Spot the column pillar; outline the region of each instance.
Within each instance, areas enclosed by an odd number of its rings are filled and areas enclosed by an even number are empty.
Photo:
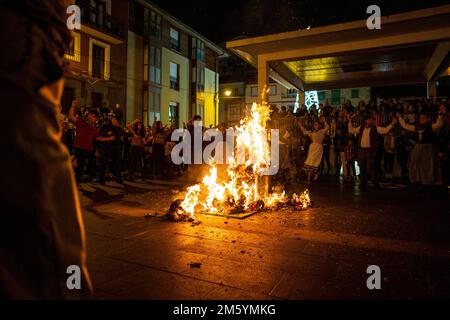
[[[262,94],[265,87],[267,89],[269,77],[268,76],[268,64],[266,60],[260,56],[258,56],[258,102],[261,103],[262,101]]]
[[[427,82],[427,98],[435,98],[437,94],[436,87],[436,82],[434,81],[431,81]]]

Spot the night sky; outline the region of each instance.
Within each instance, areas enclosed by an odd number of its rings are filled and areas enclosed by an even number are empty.
[[[226,1],[200,0],[171,1],[165,0],[151,0],[157,5],[214,42],[219,43],[238,37],[247,36],[247,37],[289,31],[330,24],[367,18],[366,9],[370,4],[376,4],[380,6],[382,15],[385,15],[440,5],[449,4],[450,0],[375,0],[349,1],[301,0],[230,0]]]

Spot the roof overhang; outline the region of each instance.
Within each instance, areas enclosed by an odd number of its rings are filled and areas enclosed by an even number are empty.
[[[442,74],[442,70],[447,70],[449,61],[447,57],[450,51],[450,5],[437,7],[381,17],[381,29],[369,30],[364,20],[288,32],[227,42],[227,48],[257,68],[258,58],[268,63],[270,77],[279,82],[284,82],[286,86],[293,86],[301,90],[317,90],[335,88],[413,83],[432,81]]]

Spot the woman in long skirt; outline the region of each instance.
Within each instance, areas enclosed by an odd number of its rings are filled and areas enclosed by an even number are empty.
[[[410,180],[414,183],[420,183],[427,185],[439,184],[441,181],[441,175],[439,171],[439,167],[437,161],[435,146],[432,144],[435,136],[435,132],[443,125],[444,121],[443,117],[441,113],[435,123],[431,123],[426,113],[421,113],[419,116],[419,121],[414,125],[407,124],[401,116],[400,114],[397,115],[401,126],[406,130],[414,132],[414,135],[413,139],[415,143],[408,160],[408,167]]]
[[[326,135],[329,129],[329,125],[323,119],[320,121],[318,120],[314,122],[312,131],[308,130],[302,126],[300,121],[297,122],[300,129],[302,130],[303,134],[308,135],[311,139],[311,143],[309,147],[308,154],[307,158],[304,164],[303,170],[307,173],[307,177],[308,181],[314,181],[318,179],[319,175],[319,168],[323,154],[323,142]]]

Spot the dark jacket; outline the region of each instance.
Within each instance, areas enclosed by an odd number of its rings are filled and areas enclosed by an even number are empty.
[[[377,149],[379,145],[379,136],[377,131],[377,127],[375,125],[371,127],[370,132],[370,149],[374,150],[378,150]],[[358,146],[361,147],[361,141],[365,127],[366,126],[361,126],[359,130],[358,139]]]
[[[57,119],[57,106],[39,95],[38,89],[61,78],[63,72],[61,64],[64,44],[61,25],[55,25],[58,18],[51,9],[56,0],[44,1],[16,1],[18,8],[9,1],[0,3],[0,42],[8,45],[6,50],[0,50],[0,100],[3,106],[2,111],[5,120],[1,126],[0,143],[5,151],[0,158],[0,166],[3,170],[0,182],[0,244],[0,297],[11,299],[46,299],[77,298],[89,296],[91,288],[86,266],[85,238],[82,217],[68,150],[61,142],[59,125]],[[81,268],[82,290],[68,290],[66,282],[68,277],[67,268],[73,264]]]

